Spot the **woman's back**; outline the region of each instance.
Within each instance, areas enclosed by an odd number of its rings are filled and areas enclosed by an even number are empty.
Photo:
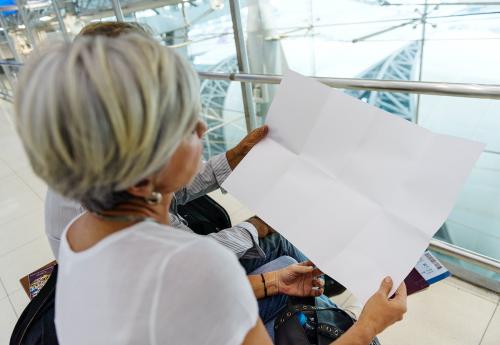
[[[169,227],[147,221],[136,224],[107,237],[89,249],[78,253],[73,252],[69,246],[65,233],[61,242],[60,257],[60,266],[56,296],[56,326],[59,340],[63,344],[161,344],[165,343],[186,344],[240,344],[251,328],[255,326],[258,314],[255,298],[243,270],[232,253],[208,239],[185,233]]]

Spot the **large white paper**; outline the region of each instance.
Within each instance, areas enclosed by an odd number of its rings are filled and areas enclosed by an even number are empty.
[[[319,268],[351,290],[363,303],[377,290],[382,279],[388,275],[393,278],[395,290],[414,266],[428,245],[431,238],[448,216],[461,188],[483,148],[483,144],[434,133],[294,72],[288,72],[284,77],[268,114],[267,123],[270,129],[268,137],[254,147],[223,184],[225,188],[308,256]]]

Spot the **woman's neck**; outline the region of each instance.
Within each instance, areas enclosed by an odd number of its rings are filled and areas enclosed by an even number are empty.
[[[125,229],[143,220],[150,219],[158,223],[168,225],[169,223],[169,209],[174,193],[164,194],[160,203],[152,205],[140,199],[121,204],[113,209],[102,212],[98,215],[91,212],[84,214],[73,223],[68,230],[66,236],[71,249],[76,252],[83,251],[90,248],[106,237],[112,234]]]

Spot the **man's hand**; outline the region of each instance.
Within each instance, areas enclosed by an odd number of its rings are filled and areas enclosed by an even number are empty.
[[[275,230],[273,229],[266,223],[258,217],[254,216],[245,221],[254,225],[257,231],[258,235],[259,238],[263,238],[269,235],[270,234],[275,232]]]
[[[267,125],[257,128],[250,132],[247,136],[243,138],[241,142],[235,147],[226,152],[226,157],[231,170],[234,170],[236,167],[249,151],[261,140],[267,135],[268,131]]]
[[[277,289],[279,294],[284,294],[290,296],[298,296],[302,297],[315,296],[320,296],[323,292],[324,284],[324,280],[318,277],[323,273],[319,269],[315,268],[313,263],[309,261],[291,265],[283,269],[277,271]]]

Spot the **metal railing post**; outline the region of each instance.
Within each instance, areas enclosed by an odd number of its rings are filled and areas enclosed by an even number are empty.
[[[249,67],[248,56],[244,38],[241,20],[240,5],[239,0],[229,0],[235,42],[239,71],[243,73],[249,73]],[[249,132],[257,127],[257,123],[253,98],[251,83],[247,82],[242,82],[241,84],[243,101],[247,132]]]
[[[7,25],[3,14],[0,11],[0,24],[3,29],[4,29],[4,33],[9,47],[13,56],[17,63],[18,62],[22,62],[22,60],[16,49],[14,42],[11,37],[9,33],[9,29]]]
[[[112,3],[113,11],[116,17],[117,21],[121,21],[122,22],[124,21],[124,17],[120,1],[118,0],[112,0]]]
[[[65,40],[65,41],[69,41],[69,37],[63,18],[60,12],[59,5],[57,4],[57,0],[51,0],[52,6],[57,18],[61,31]]]
[[[36,48],[36,41],[32,31],[31,25],[26,11],[25,5],[26,1],[24,0],[25,1],[20,1],[18,5],[18,9],[21,15],[22,20],[24,24],[26,33],[30,44],[31,44],[32,48]]]

